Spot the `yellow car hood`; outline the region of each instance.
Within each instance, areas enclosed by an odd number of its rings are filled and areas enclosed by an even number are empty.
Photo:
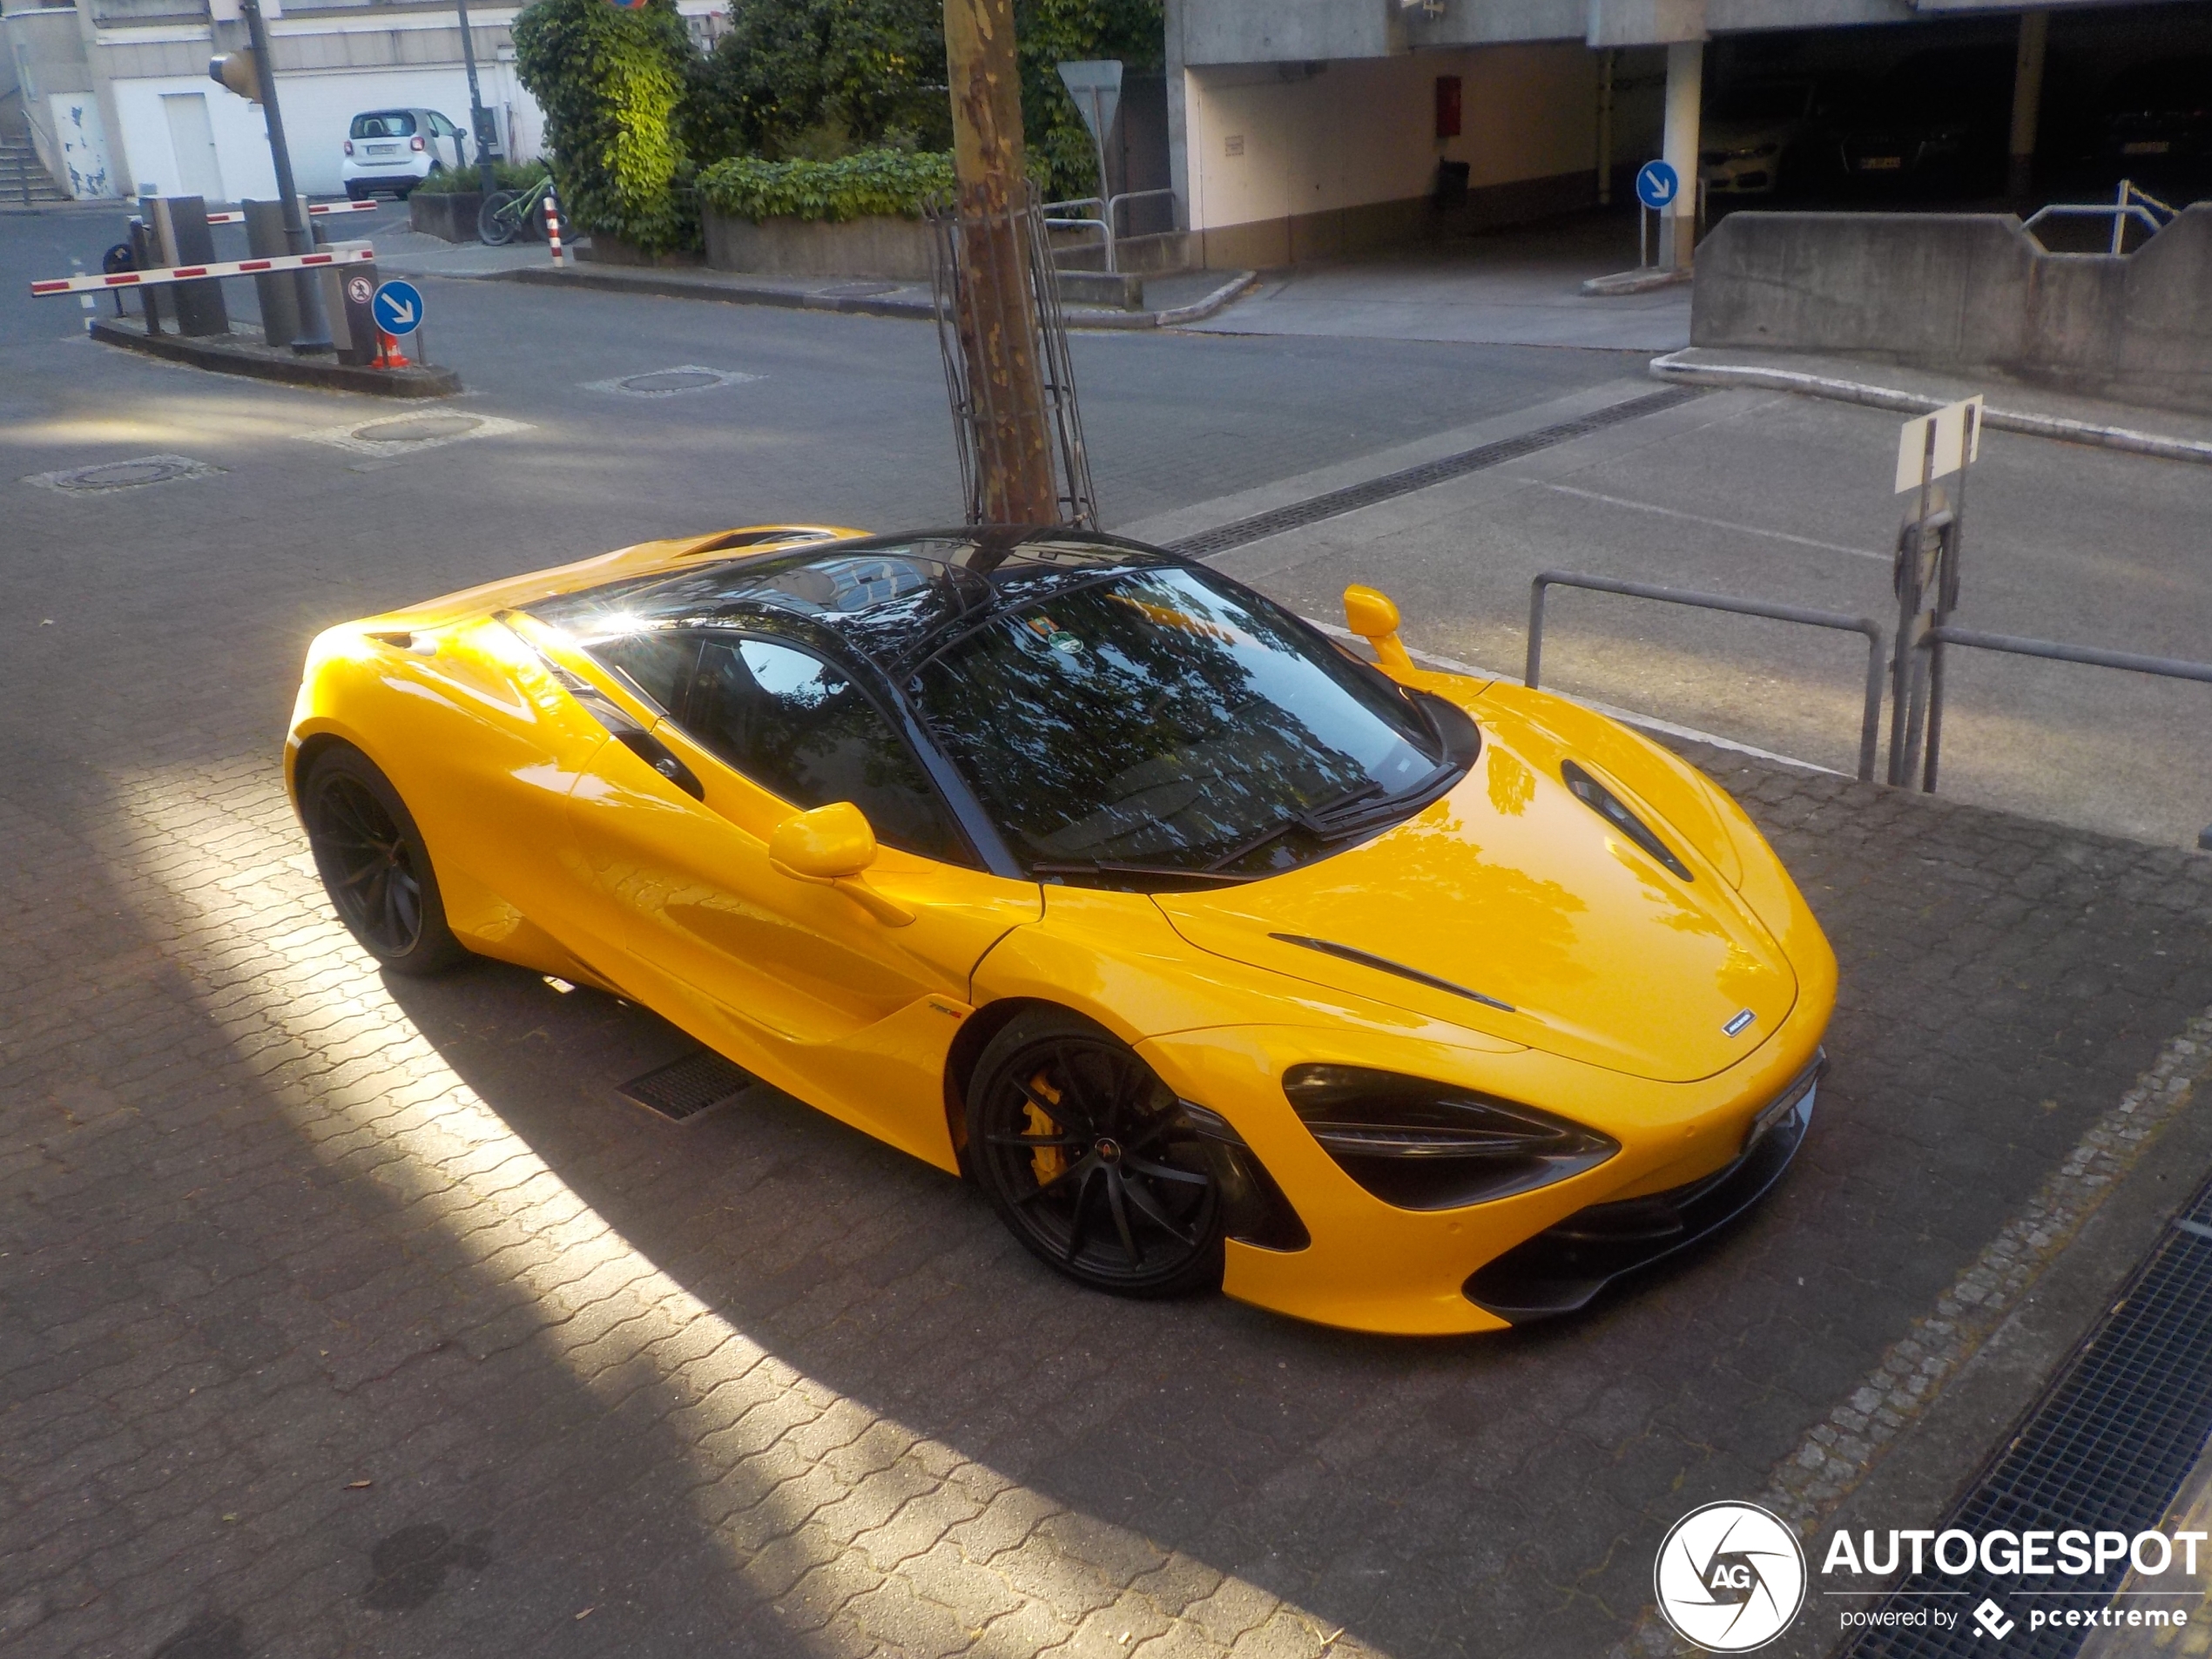
[[[1711,1076],[1750,1054],[1782,1023],[1797,998],[1797,977],[1781,949],[1710,860],[1613,774],[1605,779],[1686,862],[1695,879],[1685,881],[1663,868],[1567,791],[1554,767],[1533,765],[1491,729],[1474,768],[1449,795],[1365,845],[1240,887],[1156,896],[1174,928],[1192,946],[1236,961],[1450,1022],[1489,1035],[1643,1078],[1678,1082]],[[1308,940],[1394,964],[1399,972],[1292,941]]]

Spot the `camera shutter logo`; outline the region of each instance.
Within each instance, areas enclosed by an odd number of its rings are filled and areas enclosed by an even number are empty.
[[[1677,1634],[1699,1648],[1716,1653],[1747,1653],[1764,1647],[1784,1632],[1803,1606],[1807,1587],[1806,1562],[1797,1536],[1777,1517],[1757,1505],[1725,1501],[1700,1507],[1678,1521],[1662,1542],[1655,1568],[1655,1596],[1663,1616]]]

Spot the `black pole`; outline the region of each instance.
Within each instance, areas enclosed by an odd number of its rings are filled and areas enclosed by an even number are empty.
[[[496,190],[496,179],[491,157],[489,112],[482,104],[466,0],[456,0],[464,64],[469,92],[473,138],[476,146],[481,192],[488,197]]]
[[[259,0],[240,0],[240,9],[246,21],[266,120],[289,252],[297,256],[313,252],[313,242],[300,210],[274,84],[273,56]],[[334,351],[322,301],[318,273],[303,269],[295,273],[300,329],[290,347],[295,354],[317,354]]]

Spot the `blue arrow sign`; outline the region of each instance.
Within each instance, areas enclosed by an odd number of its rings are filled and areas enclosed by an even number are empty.
[[[1661,212],[1672,204],[1679,192],[1680,181],[1676,169],[1664,160],[1653,160],[1643,165],[1636,176],[1635,188],[1639,201],[1647,208]]]
[[[425,308],[421,294],[414,285],[401,279],[383,281],[372,296],[371,307],[375,324],[382,332],[396,336],[413,333],[421,324]]]

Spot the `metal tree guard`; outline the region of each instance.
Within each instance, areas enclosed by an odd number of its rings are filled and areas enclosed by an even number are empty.
[[[1067,332],[1042,208],[1031,185],[1026,206],[969,220],[953,204],[937,203],[926,214],[932,231],[934,308],[969,524],[986,523],[984,469],[995,452],[994,435],[1006,433],[1016,412],[998,406],[1008,394],[995,391],[989,377],[973,375],[961,335],[961,319],[981,314],[1010,315],[1001,294],[968,293],[970,284],[992,281],[994,270],[1019,269],[1025,273],[1038,329],[1031,354],[1052,434],[1055,487],[1061,523],[1084,529],[1097,529],[1096,502],[1083,435]],[[964,243],[996,242],[1002,250],[1011,239],[1015,259],[970,262],[961,255]]]

